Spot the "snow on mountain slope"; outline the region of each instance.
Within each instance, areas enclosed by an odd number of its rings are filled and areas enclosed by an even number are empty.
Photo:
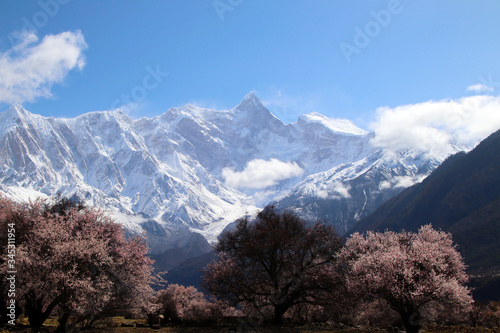
[[[59,193],[65,196],[78,196],[93,205],[112,209],[117,212],[131,214],[139,213],[164,225],[175,226],[179,229],[189,228],[202,232],[205,225],[217,231],[216,225],[221,224],[220,229],[253,207],[245,197],[214,178],[194,159],[184,155],[182,150],[168,149],[176,145],[187,144],[181,137],[172,143],[175,133],[170,134],[161,127],[156,131],[159,140],[157,147],[165,154],[154,154],[149,149],[148,136],[138,131],[133,120],[121,112],[92,112],[73,119],[52,119],[31,114],[15,104],[6,112],[0,114],[0,121],[5,129],[2,135],[1,167],[0,174],[2,192],[15,197],[19,196],[21,188],[47,195]],[[164,245],[159,244],[155,251],[162,251],[170,245],[166,241]]]
[[[421,181],[440,164],[441,160],[424,158],[424,154],[410,150],[402,152],[396,156],[388,156],[381,149],[368,156],[355,162],[338,165],[327,171],[308,176],[291,190],[285,192],[274,200],[274,204],[279,209],[292,209],[299,215],[310,221],[321,220],[333,225],[340,234],[344,234],[355,222],[368,215],[384,202],[407,187]]]
[[[335,132],[339,132],[347,134],[360,135],[368,134],[369,133],[355,126],[351,121],[344,119],[332,119],[320,114],[316,112],[311,113],[300,116],[300,119],[307,123],[318,123],[331,130]]]
[[[17,104],[0,114],[0,192],[20,200],[36,195],[47,196],[60,193],[64,196],[78,196],[93,205],[110,209],[131,233],[146,230],[152,250],[156,253],[182,245],[192,232],[200,233],[212,243],[226,225],[247,213],[251,214],[274,199],[280,207],[291,207],[310,218],[321,217],[330,220],[342,230],[404,187],[428,174],[439,162],[410,151],[388,157],[384,151],[372,145],[373,134],[358,128],[347,120],[331,119],[317,113],[301,116],[295,123],[285,124],[268,111],[255,94],[249,93],[237,106],[229,110],[214,110],[188,105],[167,110],[164,114],[153,118],[132,119],[120,111],[91,112],[72,119],[48,118],[30,113]]]

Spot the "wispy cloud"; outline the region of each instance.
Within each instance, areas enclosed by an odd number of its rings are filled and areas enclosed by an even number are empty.
[[[140,118],[141,114],[141,110],[145,107],[145,103],[143,102],[130,102],[126,104],[117,105],[116,108],[112,108],[112,110],[119,109],[125,113],[130,117],[134,119]]]
[[[261,99],[264,105],[275,115],[285,123],[295,122],[301,115],[316,112],[327,115],[334,111],[336,113],[335,118],[344,117],[348,118],[352,115],[342,114],[341,109],[350,105],[354,102],[350,93],[340,86],[334,85],[327,86],[310,91],[292,92],[286,87],[274,85],[260,87],[256,89],[256,93]]]
[[[377,120],[370,125],[376,134],[372,142],[377,146],[394,151],[411,148],[424,152],[437,157],[445,157],[454,152],[454,144],[474,146],[493,132],[500,128],[500,97],[477,95],[456,100],[436,101],[401,106],[394,108],[383,107],[378,109]]]
[[[298,117],[303,114],[317,111],[321,111],[322,99],[320,94],[296,95],[291,95],[287,93],[285,89],[272,87],[264,89],[262,92],[257,90],[257,93],[262,99],[263,104],[274,114],[280,119],[286,123],[297,121]]]
[[[347,199],[351,197],[350,192],[350,186],[344,184],[339,181],[335,181],[327,185],[323,185],[318,188],[316,192],[316,196],[323,199],[340,199],[344,198]]]
[[[284,162],[273,158],[268,161],[260,159],[256,159],[249,162],[243,171],[235,171],[230,168],[224,168],[222,171],[222,175],[227,185],[228,185],[234,188],[244,188],[261,189],[275,185],[280,181],[301,175],[304,171],[296,162]]]
[[[379,189],[384,190],[384,189],[395,188],[406,188],[411,186],[422,181],[425,177],[425,175],[418,175],[416,176],[395,176],[392,178],[385,181],[382,181],[379,185]]]
[[[482,93],[493,92],[494,90],[494,88],[482,83],[476,83],[478,84],[471,85],[466,88],[467,91],[471,91],[477,93]]]
[[[71,32],[67,31],[56,35],[47,35],[41,40],[33,33],[23,33],[19,39],[19,43],[0,55],[0,102],[9,103],[15,103],[32,102],[40,97],[52,97],[51,88],[54,84],[62,82],[70,70],[76,68],[80,70],[85,66],[83,50],[87,48],[84,37],[80,31]]]

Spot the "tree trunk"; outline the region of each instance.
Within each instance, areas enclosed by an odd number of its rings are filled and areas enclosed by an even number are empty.
[[[66,332],[68,327],[69,326],[67,326],[70,315],[70,312],[66,311],[65,311],[62,316],[58,319],[58,323],[59,325],[55,332]]]
[[[45,320],[43,313],[40,308],[36,306],[36,302],[27,302],[26,307],[26,314],[33,332],[38,332],[39,329],[43,324]]]
[[[421,327],[421,319],[419,314],[415,311],[410,311],[412,312],[400,312],[400,315],[403,322],[404,327],[407,333],[417,333],[420,331]]]
[[[42,298],[36,298],[34,292],[30,292],[27,297],[25,311],[29,321],[31,327],[34,332],[38,332],[40,328],[46,320],[51,314],[54,308],[59,304],[61,297],[56,297],[47,307],[44,312],[43,309]]]
[[[283,317],[286,312],[290,307],[290,305],[286,304],[281,304],[275,305],[274,310],[274,317],[272,323],[274,325],[282,325],[283,323]]]
[[[9,318],[7,315],[8,314],[8,310],[6,304],[3,299],[1,299],[0,304],[0,324],[4,324],[8,322]],[[3,294],[4,293],[0,293],[2,296]]]

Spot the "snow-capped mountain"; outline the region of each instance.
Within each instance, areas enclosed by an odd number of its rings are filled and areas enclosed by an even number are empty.
[[[410,150],[401,152],[396,156],[384,154],[384,150],[377,150],[368,156],[352,163],[340,164],[327,171],[308,176],[291,190],[284,193],[275,199],[274,205],[279,209],[292,209],[299,215],[310,221],[321,221],[332,224],[336,227],[337,232],[343,234],[352,227],[355,222],[368,215],[388,199],[399,193],[404,189],[422,180],[440,164],[440,160],[425,158],[424,154]]]
[[[295,123],[286,124],[270,113],[254,93],[249,93],[237,106],[229,110],[211,110],[190,105],[170,109],[161,116],[133,120],[121,111],[91,112],[72,119],[42,117],[29,112],[19,105],[14,105],[0,115],[0,192],[20,200],[30,197],[60,193],[64,196],[78,196],[93,205],[110,209],[120,222],[131,232],[147,231],[152,251],[157,253],[184,244],[192,232],[199,233],[212,242],[228,223],[273,201],[280,207],[291,207],[310,219],[320,217],[336,225],[341,233],[355,221],[372,211],[385,200],[424,177],[438,165],[440,161],[409,151],[388,155],[371,143],[374,135],[359,128],[347,120],[332,119],[316,113],[301,116]]]

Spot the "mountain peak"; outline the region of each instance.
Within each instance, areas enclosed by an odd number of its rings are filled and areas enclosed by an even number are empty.
[[[255,108],[256,107],[261,108],[265,108],[265,107],[262,102],[256,95],[253,91],[251,91],[243,98],[236,108],[241,109]]]
[[[19,104],[13,104],[4,112],[0,113],[0,121],[2,124],[2,129],[8,128],[16,123],[20,122],[24,122],[33,117],[34,115],[23,108],[23,106]]]
[[[25,126],[26,123],[30,123],[37,122],[45,118],[41,116],[33,114],[23,108],[23,106],[19,104],[12,104],[8,109],[0,114],[0,135],[16,128],[19,126]]]
[[[264,125],[266,127],[270,126],[276,129],[281,127],[284,125],[282,121],[269,111],[259,98],[255,94],[254,92],[249,92],[242,100],[233,110],[237,110],[239,114],[245,115],[246,121],[256,126]]]
[[[260,100],[256,95],[254,91],[249,91],[251,92],[247,93],[243,99],[244,100],[249,100],[254,99],[252,100],[257,100],[261,101]]]
[[[18,104],[12,104],[9,108],[5,113],[6,116],[13,119],[21,118],[22,117],[28,113],[23,107],[22,105]]]

